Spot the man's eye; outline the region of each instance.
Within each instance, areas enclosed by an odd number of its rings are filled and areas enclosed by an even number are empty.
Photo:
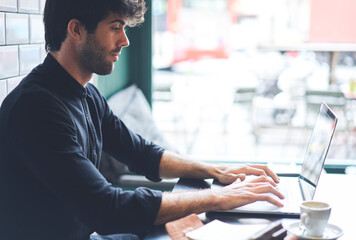
[[[118,31],[122,28],[113,27],[112,30],[114,31]]]

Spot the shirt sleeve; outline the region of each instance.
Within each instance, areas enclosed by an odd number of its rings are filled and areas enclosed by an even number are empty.
[[[10,127],[14,132],[11,141],[22,150],[17,153],[21,162],[28,170],[29,174],[38,179],[39,183],[43,185],[46,190],[45,194],[53,194],[63,206],[67,208],[85,224],[101,234],[108,234],[122,232],[141,234],[152,227],[161,203],[162,192],[140,187],[134,191],[124,191],[109,184],[85,155],[77,141],[75,124],[65,106],[59,101],[45,92],[23,97],[17,104],[12,113]],[[128,135],[118,140],[125,141],[132,135],[126,130]],[[139,137],[133,137],[132,146],[136,141],[140,142]],[[155,176],[155,172],[150,175]],[[157,156],[159,151],[156,151]]]
[[[161,181],[159,174],[159,165],[164,149],[152,142],[150,142],[129,130],[123,122],[116,116],[115,116],[104,98],[101,95],[100,105],[101,103],[102,117],[103,150],[121,162],[128,166],[131,171],[144,176],[152,181]]]

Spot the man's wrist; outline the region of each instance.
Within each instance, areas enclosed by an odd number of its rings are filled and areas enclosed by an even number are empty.
[[[210,164],[210,166],[208,168],[208,176],[209,174],[210,178],[219,179],[224,173],[225,166],[224,168],[222,165],[216,164]]]

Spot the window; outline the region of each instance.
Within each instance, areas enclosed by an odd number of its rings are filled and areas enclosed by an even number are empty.
[[[350,11],[356,6],[352,0],[333,1],[310,0],[153,0],[153,63],[154,67],[153,86],[153,111],[154,117],[172,145],[180,152],[201,159],[207,160],[264,162],[268,161],[285,162],[299,162],[303,159],[319,103],[313,104],[322,100],[326,101],[340,118],[336,134],[329,152],[328,164],[348,164],[356,157],[354,141],[356,130],[354,122],[355,104],[353,99],[356,79],[356,30],[352,25],[356,18]],[[310,96],[318,92],[319,96]]]

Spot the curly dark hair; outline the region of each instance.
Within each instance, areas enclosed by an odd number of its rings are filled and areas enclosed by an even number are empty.
[[[146,4],[144,0],[46,0],[43,19],[45,28],[45,46],[47,51],[56,51],[60,50],[61,46],[67,35],[67,26],[70,20],[75,19],[79,20],[85,27],[89,33],[94,33],[98,23],[107,17],[111,13],[119,14],[127,19],[127,24],[129,27],[133,27],[143,22],[144,20],[144,15],[146,11]]]

